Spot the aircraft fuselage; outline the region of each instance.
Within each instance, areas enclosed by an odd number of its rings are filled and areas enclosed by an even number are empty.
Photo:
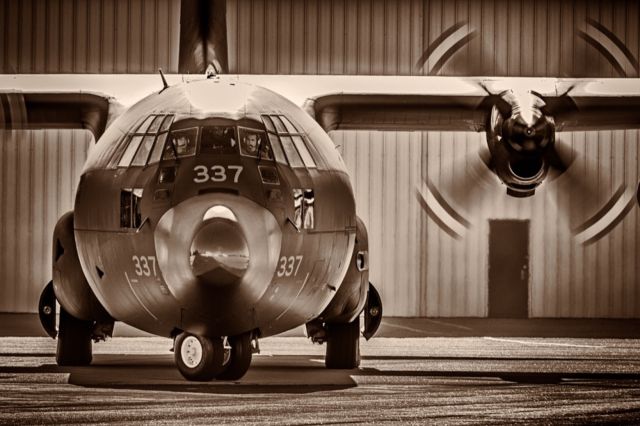
[[[154,334],[170,336],[179,330],[201,335],[228,336],[259,329],[260,336],[275,334],[305,323],[319,316],[337,293],[350,264],[356,237],[355,201],[346,170],[325,133],[297,107],[272,92],[258,88],[203,80],[167,90],[135,105],[105,133],[91,153],[78,187],[74,215],[74,231],[80,262],[89,285],[104,308],[114,318]]]

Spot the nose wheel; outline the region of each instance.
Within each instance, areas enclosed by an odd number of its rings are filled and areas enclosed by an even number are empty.
[[[226,338],[201,336],[183,332],[176,338],[174,351],[177,368],[185,378],[192,381],[209,381],[214,379],[223,380],[238,380],[246,373],[250,365],[254,349],[252,343],[251,332]]]
[[[219,380],[237,380],[244,376],[251,364],[253,349],[251,342],[251,333],[245,333],[237,336],[231,336],[226,339],[225,345],[224,370],[215,377]]]
[[[176,364],[181,374],[187,379],[193,381],[210,381],[223,370],[224,351],[222,339],[218,337],[211,338],[204,336],[199,336],[184,332],[176,337],[174,353]]]

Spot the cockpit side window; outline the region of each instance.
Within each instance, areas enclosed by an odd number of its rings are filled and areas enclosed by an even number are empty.
[[[146,165],[147,160],[150,153],[153,147],[155,136],[151,135],[146,135],[143,139],[141,143],[131,164],[133,166],[142,166]]]
[[[291,167],[298,168],[304,167],[309,168],[317,168],[316,163],[308,149],[305,143],[305,135],[299,130],[295,126],[285,115],[263,115],[262,118],[269,135],[276,160],[282,163],[288,163]]]
[[[297,168],[300,167],[304,167],[304,164],[301,159],[294,145],[291,137],[289,136],[281,135],[280,139],[287,158],[291,167]]]
[[[132,159],[140,145],[144,136],[138,135],[133,135],[129,140],[127,148],[122,156],[118,165],[120,167],[128,167],[130,164]]]
[[[126,148],[123,153],[118,162],[118,167],[142,166],[159,161],[159,152],[164,144],[168,130],[173,120],[173,115],[153,114],[145,118],[135,131],[129,134],[126,138]]]

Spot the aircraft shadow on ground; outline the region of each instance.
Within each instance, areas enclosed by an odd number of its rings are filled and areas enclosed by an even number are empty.
[[[481,379],[492,378],[514,383],[541,384],[552,384],[567,381],[599,381],[624,380],[640,381],[640,373],[581,372],[530,372],[465,370],[405,370],[364,367],[352,370],[326,370],[318,355],[282,355],[259,359],[251,368],[246,376],[238,382],[215,381],[202,383],[186,381],[179,373],[170,357],[153,355],[133,355],[121,356],[97,355],[92,365],[84,367],[61,367],[54,364],[43,364],[35,366],[0,366],[0,374],[69,374],[68,383],[91,388],[106,388],[153,391],[185,392],[220,394],[250,394],[267,393],[300,394],[348,389],[357,386],[357,376],[398,377],[468,378]],[[455,361],[460,358],[420,357],[420,359],[440,361],[444,359]],[[381,359],[406,360],[406,357],[367,357],[367,359]],[[487,361],[483,358],[464,358],[468,360]]]

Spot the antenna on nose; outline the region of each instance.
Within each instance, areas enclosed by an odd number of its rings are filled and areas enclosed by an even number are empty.
[[[158,69],[163,85],[163,89],[158,93],[160,93],[169,87],[163,72],[161,68]]]

